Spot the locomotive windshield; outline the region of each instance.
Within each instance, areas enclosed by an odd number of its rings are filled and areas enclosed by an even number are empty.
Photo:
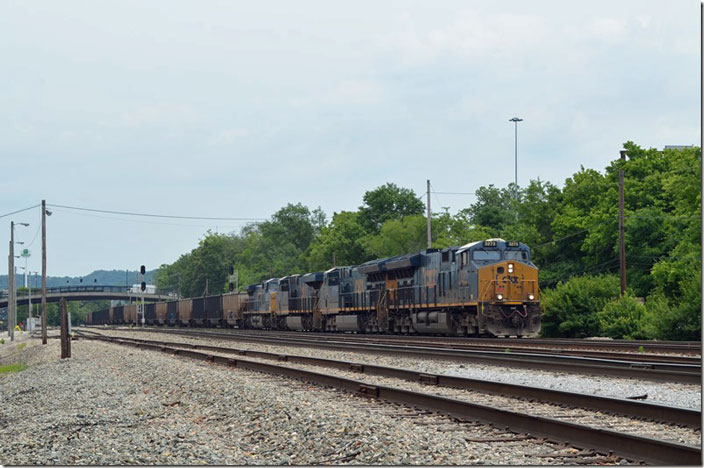
[[[492,250],[493,251],[475,250],[473,253],[473,260],[501,260],[501,252]]]
[[[527,260],[527,253],[524,251],[515,251],[505,250],[504,255],[506,260],[523,260],[523,261]]]

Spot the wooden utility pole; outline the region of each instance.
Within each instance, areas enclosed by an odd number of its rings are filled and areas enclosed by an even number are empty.
[[[61,298],[59,307],[60,319],[60,326],[61,356],[62,359],[71,357],[71,338],[69,333],[67,305],[65,298]]]
[[[8,298],[8,318],[10,329],[10,340],[14,341],[14,331],[16,316],[15,283],[14,264],[14,222],[11,220],[11,232],[9,250],[9,265]]]
[[[430,193],[430,180],[427,180],[427,233],[428,249],[432,248],[431,231],[431,216]]]
[[[625,246],[625,217],[624,212],[625,208],[624,189],[624,172],[623,168],[626,158],[626,150],[621,150],[620,155],[622,163],[619,173],[619,248],[620,270],[620,278],[621,296],[625,295],[626,287],[626,269]]]
[[[12,306],[11,308],[12,300],[12,293],[11,295],[12,287],[12,255],[11,252],[8,256],[8,294],[7,315],[7,319],[8,337],[13,337],[12,314]],[[12,250],[12,241],[10,241],[9,252],[13,251]]]
[[[42,200],[41,208],[42,210],[42,291],[41,302],[42,314],[41,318],[42,334],[42,344],[47,345],[47,311],[46,288],[46,205],[45,200]]]

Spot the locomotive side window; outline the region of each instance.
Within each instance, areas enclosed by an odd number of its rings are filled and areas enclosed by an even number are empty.
[[[501,255],[500,251],[489,251],[477,250],[473,252],[473,260],[501,260]]]

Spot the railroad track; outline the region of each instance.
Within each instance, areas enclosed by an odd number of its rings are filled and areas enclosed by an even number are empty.
[[[489,338],[473,337],[445,337],[408,335],[346,334],[339,333],[331,335],[330,333],[305,332],[306,335],[319,337],[323,339],[333,337],[346,336],[362,341],[373,341],[390,342],[397,341],[450,346],[455,347],[473,346],[492,347],[509,347],[517,349],[523,349],[536,348],[568,351],[573,350],[605,350],[609,352],[623,351],[629,354],[640,353],[668,353],[687,354],[701,357],[702,341],[671,341],[637,340],[576,339],[540,338],[503,338],[493,337]],[[303,332],[287,332],[263,330],[228,329],[240,333],[258,334],[299,335]]]
[[[379,344],[401,344],[411,346],[426,346],[451,349],[482,350],[507,350],[532,353],[612,359],[632,360],[642,362],[665,362],[685,364],[696,364],[701,362],[701,342],[664,342],[642,341],[592,340],[575,339],[571,340],[555,339],[520,339],[408,336],[391,335],[339,334],[307,332],[294,332],[262,330],[223,329],[211,328],[198,330],[216,333],[252,336],[301,338],[302,336],[322,341],[348,341]],[[150,326],[146,328],[158,330],[181,330],[178,328],[167,328]]]
[[[549,417],[509,410],[452,398],[369,383],[291,366],[302,365],[332,368],[357,373],[418,382],[435,387],[469,390],[495,395],[547,402],[626,416],[632,418],[654,420],[701,429],[701,412],[634,401],[579,394],[441,375],[419,373],[415,371],[348,362],[219,347],[129,338],[109,337],[94,333],[87,337],[150,350],[155,350],[223,365],[301,379],[318,384],[330,386],[361,395],[443,413],[462,420],[477,420],[501,427],[508,426],[511,432],[526,433],[558,443],[569,441],[569,445],[579,449],[593,450],[602,454],[615,453],[630,460],[656,464],[681,465],[701,464],[701,449],[698,447],[583,425]],[[241,356],[285,362],[283,365],[245,359]]]
[[[150,332],[241,341],[250,341],[278,345],[321,348],[438,359],[476,362],[504,366],[537,369],[560,372],[613,376],[627,378],[684,383],[701,383],[701,361],[694,364],[686,364],[655,361],[643,362],[636,359],[618,359],[596,358],[555,354],[506,350],[474,350],[400,344],[375,343],[329,337],[323,339],[319,337],[280,335],[219,332],[191,329],[152,328],[143,329]]]
[[[493,338],[476,340],[472,339],[448,337],[417,337],[389,335],[329,334],[313,334],[317,340],[326,341],[347,341],[378,344],[400,344],[410,346],[427,346],[448,349],[481,350],[489,349],[502,351],[509,350],[535,354],[557,354],[561,355],[621,360],[632,360],[640,362],[662,362],[686,364],[697,364],[701,362],[701,356],[698,349],[687,346],[682,349],[689,353],[698,353],[698,356],[688,355],[655,354],[663,350],[657,348],[648,348],[647,354],[644,350],[629,352],[618,352],[614,349],[624,349],[619,346],[603,351],[598,351],[604,346],[598,345],[592,349],[580,342],[586,340],[575,340],[557,343],[550,340],[524,339],[517,339],[505,340],[506,344],[497,344],[497,339]],[[207,331],[226,334],[239,334],[257,336],[280,336],[294,338],[301,338],[301,332],[288,332],[208,329]],[[311,337],[306,332],[305,337]],[[668,350],[676,349],[667,347]]]

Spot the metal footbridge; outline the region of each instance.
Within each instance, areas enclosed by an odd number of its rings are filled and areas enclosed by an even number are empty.
[[[88,286],[67,286],[47,288],[47,302],[59,302],[63,297],[68,301],[91,300],[134,300],[142,297],[142,294],[134,292],[130,287],[122,286],[112,286],[90,285]],[[178,297],[171,291],[163,291],[157,290],[151,293],[146,290],[143,295],[145,301],[154,302],[173,300]],[[17,290],[17,305],[28,305],[30,298],[27,290]],[[31,300],[34,305],[41,301],[41,289],[32,289],[31,294]],[[8,304],[7,290],[0,293],[0,308],[6,308]]]

